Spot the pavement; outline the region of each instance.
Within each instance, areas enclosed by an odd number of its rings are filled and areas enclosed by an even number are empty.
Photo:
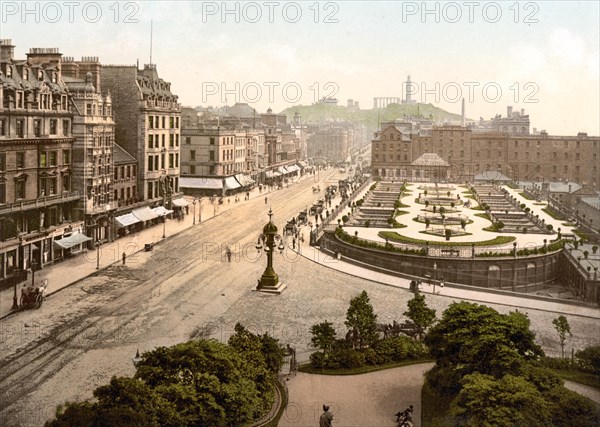
[[[166,239],[202,222],[206,222],[236,206],[245,202],[243,193],[239,193],[240,202],[235,202],[235,196],[223,197],[223,204],[211,203],[209,198],[205,197],[194,207],[192,203],[193,197],[187,196],[183,197],[189,202],[189,211],[182,220],[168,219],[164,225],[160,223],[135,233],[116,239],[112,242],[102,244],[98,250],[83,249],[82,253],[76,254],[65,260],[48,266],[35,272],[35,282],[40,283],[43,279],[48,279],[47,297],[93,274],[97,271],[122,262],[122,253],[126,253],[126,263],[136,263],[136,253],[144,251],[144,245],[151,243],[157,244],[163,241],[163,232]],[[15,292],[14,287],[0,291],[0,319],[5,317],[17,311],[12,309]],[[250,193],[250,198],[264,197],[276,190],[266,187],[261,191],[256,187]],[[17,301],[20,301],[21,291],[23,284],[28,282],[22,282],[16,289]],[[307,175],[298,179],[306,179]]]
[[[111,243],[101,244],[99,252],[87,250],[69,259],[37,271],[35,276],[36,282],[48,279],[48,296],[95,273],[99,269],[103,269],[113,264],[122,262],[121,256],[124,251],[130,262],[135,262],[134,254],[143,250],[146,243],[160,243],[163,239],[163,225],[159,224],[130,235],[120,238]],[[435,294],[453,299],[498,304],[593,318],[600,318],[600,308],[580,306],[566,303],[533,299],[519,293],[512,295],[508,292],[502,294],[451,287],[447,285],[443,288],[436,287]],[[296,251],[306,258],[332,269],[390,286],[408,289],[411,280],[375,271],[347,261],[335,259],[313,247],[309,246],[310,226],[300,227],[300,232],[305,238]],[[225,197],[223,205],[213,204],[205,197],[194,209],[191,196],[184,197],[190,202],[189,213],[180,221],[173,219],[166,222],[164,231],[167,238],[193,226],[194,210],[196,217],[196,224],[207,221],[244,202],[242,193],[239,202],[235,202],[233,197]],[[14,289],[6,289],[0,292],[0,318],[12,313]],[[351,234],[358,229],[360,237],[374,240],[383,241],[377,235],[378,229],[361,227],[343,227]],[[560,221],[553,220],[540,210],[543,206],[533,205],[533,201],[522,200],[533,209],[548,218],[547,223],[557,222],[555,229],[560,225]],[[250,193],[250,198],[265,197],[274,190],[254,188]],[[410,227],[401,229],[401,233],[413,237],[424,238],[416,230],[421,227]],[[473,227],[471,239],[481,240],[489,238],[484,231],[477,232]],[[416,211],[398,218],[410,218],[411,223],[421,205],[416,205],[410,208]],[[548,235],[523,235],[523,239],[542,239]],[[426,294],[434,291],[430,285],[425,285],[421,291]],[[338,216],[329,220],[330,224],[337,224],[337,219],[344,215],[343,209]],[[416,197],[418,184],[413,184],[412,188],[413,194],[405,197]],[[340,204],[342,199],[338,196],[332,200],[332,207]],[[17,289],[17,298],[20,298],[20,289]],[[516,197],[522,197],[515,191]],[[435,237],[427,235],[429,240]],[[306,175],[299,180],[307,179]],[[361,198],[361,193],[355,200]],[[458,187],[458,191],[465,190]]]

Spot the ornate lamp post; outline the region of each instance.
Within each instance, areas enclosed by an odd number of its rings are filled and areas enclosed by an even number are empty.
[[[278,249],[282,253],[285,248],[283,244],[283,238],[277,233],[278,229],[272,222],[271,218],[273,214],[271,208],[268,213],[269,217],[269,221],[263,228],[263,233],[259,235],[257,243],[255,247],[259,253],[263,248],[267,255],[267,266],[260,279],[255,290],[257,291],[280,294],[285,288],[287,286],[279,282],[279,278],[273,267],[273,254],[275,249]]]
[[[192,203],[193,205],[193,225],[197,224],[196,223],[196,218],[195,214],[196,210],[196,205],[197,201],[195,197]]]

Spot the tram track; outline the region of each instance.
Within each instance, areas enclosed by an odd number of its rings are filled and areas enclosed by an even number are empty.
[[[188,229],[169,240],[169,246],[177,246],[178,257],[169,257],[169,263],[159,270],[154,269],[148,277],[137,283],[131,283],[112,299],[99,307],[86,311],[80,315],[54,328],[44,336],[22,350],[1,361],[3,368],[0,374],[0,393],[2,404],[0,415],[12,407],[70,363],[82,355],[114,337],[122,326],[131,322],[141,314],[140,304],[145,305],[153,296],[154,285],[162,284],[180,274],[186,274],[192,271],[197,271],[196,275],[201,275],[203,269],[198,266],[206,262],[205,249],[193,235],[203,233],[200,241],[217,243],[224,236],[223,229],[232,218],[234,212],[230,210],[218,216],[213,224],[223,222],[223,226],[210,229],[202,227]],[[314,182],[305,182],[292,186],[289,191],[273,192],[265,195],[269,205],[277,203],[277,222],[283,222],[303,208],[307,199],[318,195],[311,194],[311,186]],[[228,229],[227,241],[248,242],[255,240],[249,233],[256,232],[266,219],[260,215]],[[108,328],[106,324],[107,319],[116,319],[115,323]],[[253,201],[262,208],[262,198]],[[179,288],[175,285],[166,295]],[[293,193],[293,197],[289,197],[289,193]]]

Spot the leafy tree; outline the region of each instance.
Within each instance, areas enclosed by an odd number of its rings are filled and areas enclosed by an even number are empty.
[[[376,326],[377,317],[369,300],[367,292],[363,290],[361,294],[351,300],[347,313],[345,325],[353,330],[354,328],[358,333],[358,340],[359,348],[361,349],[367,346],[371,346],[377,341],[378,337]]]
[[[529,329],[530,323],[527,316],[517,311],[504,315],[489,307],[467,302],[452,303],[444,312],[440,321],[429,330],[424,340],[436,360],[436,366],[428,374],[428,379],[436,390],[443,394],[453,394],[459,391],[461,378],[465,375],[476,372],[500,377],[508,373],[519,373],[524,361],[534,359],[543,354],[542,350],[535,342],[535,336]]]
[[[417,326],[419,340],[421,340],[426,330],[435,322],[436,314],[436,310],[429,308],[425,301],[425,296],[420,294],[416,293],[408,303],[408,310],[402,314],[408,318]]]
[[[551,425],[551,406],[533,384],[521,377],[508,374],[499,379],[489,375],[474,373],[464,377],[462,381],[462,389],[451,405],[451,413],[458,417],[458,425],[478,427],[483,426],[511,426],[515,425],[540,426],[546,426]]]
[[[564,358],[564,351],[565,343],[567,338],[567,334],[572,336],[569,324],[565,316],[562,315],[557,318],[555,318],[552,322],[555,328],[559,335],[559,339],[562,353],[562,357]]]
[[[336,332],[334,328],[332,323],[326,321],[321,323],[313,325],[310,330],[313,336],[312,335],[311,341],[314,346],[320,349],[325,353],[330,353],[336,340]]]
[[[596,373],[600,374],[600,346],[595,346],[593,347],[588,347],[583,350],[577,351],[575,356],[583,362],[583,364],[588,366]]]

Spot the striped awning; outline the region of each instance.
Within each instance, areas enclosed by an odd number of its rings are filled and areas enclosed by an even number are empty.
[[[85,235],[80,233],[76,233],[71,235],[72,236],[64,237],[59,240],[54,240],[55,245],[62,249],[69,249],[73,247],[92,240],[91,238]]]
[[[149,221],[157,218],[158,216],[147,206],[142,208],[138,209],[132,211],[132,214],[140,220],[146,222],[144,221]]]
[[[126,227],[133,224],[140,222],[141,222],[138,218],[131,213],[127,214],[123,215],[116,217],[115,216],[115,220],[119,225],[120,223],[120,227]]]

